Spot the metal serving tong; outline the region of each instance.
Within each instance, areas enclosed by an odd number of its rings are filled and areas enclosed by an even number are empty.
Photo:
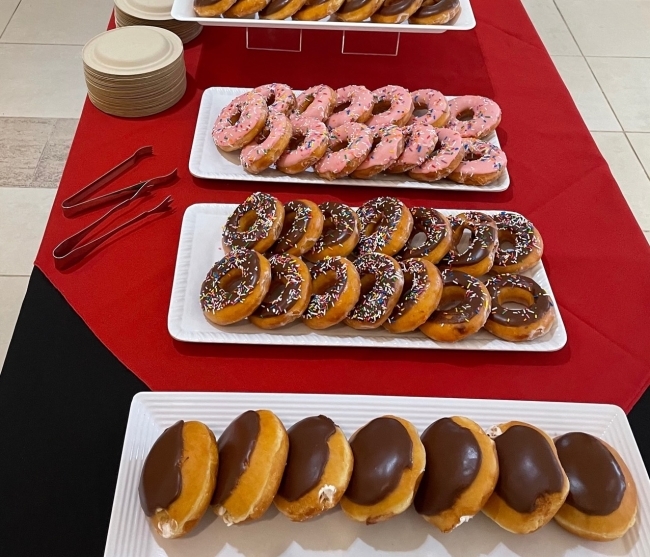
[[[70,237],[62,241],[53,251],[56,268],[60,270],[65,269],[77,263],[101,244],[120,231],[153,214],[162,213],[171,210],[172,197],[168,196],[154,208],[143,212],[92,240],[85,243],[81,243],[87,235],[114,214],[127,206],[133,201],[144,197],[152,192],[155,187],[173,182],[177,177],[177,168],[166,175],[142,181],[119,190],[93,198],[89,197],[98,190],[134,166],[144,157],[153,155],[153,150],[150,145],[139,149],[131,156],[79,191],[62,202],[63,213],[69,217],[91,209],[122,200],[97,220]]]

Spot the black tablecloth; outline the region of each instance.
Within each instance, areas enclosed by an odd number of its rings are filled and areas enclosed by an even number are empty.
[[[0,378],[0,556],[99,557],[103,554],[129,408],[133,395],[148,388],[121,364],[97,339],[44,276],[35,268]],[[650,460],[650,390],[628,415],[647,467]]]

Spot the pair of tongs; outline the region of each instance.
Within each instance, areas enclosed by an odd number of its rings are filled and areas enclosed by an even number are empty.
[[[72,236],[61,242],[53,251],[53,255],[56,267],[61,270],[76,264],[97,247],[115,234],[153,214],[168,212],[171,208],[172,197],[168,196],[157,206],[141,213],[89,242],[82,243],[83,239],[91,232],[111,216],[127,206],[133,201],[149,194],[157,186],[167,184],[177,179],[177,168],[166,175],[142,181],[119,190],[96,197],[91,197],[95,192],[112,181],[137,164],[144,157],[153,155],[153,149],[150,145],[139,149],[131,156],[79,191],[62,202],[62,208],[65,215],[70,217],[95,208],[120,201],[100,218]]]

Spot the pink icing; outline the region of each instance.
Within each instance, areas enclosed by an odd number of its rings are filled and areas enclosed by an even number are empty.
[[[399,127],[391,125],[380,128],[371,128],[373,135],[373,139],[378,141],[367,157],[355,171],[367,170],[375,167],[377,174],[395,162],[401,154],[404,148],[403,132]]]
[[[419,174],[428,174],[437,172],[447,168],[457,159],[459,151],[463,148],[462,138],[457,132],[443,128],[436,130],[438,138],[436,147],[430,156],[424,163],[409,172]]]
[[[279,112],[275,112],[270,114],[264,129],[262,133],[257,136],[253,142],[243,148],[240,154],[240,159],[243,167],[248,170],[252,164],[256,163],[266,155],[270,149],[275,147],[282,137],[292,128],[289,119],[283,114]]]
[[[404,119],[405,113],[410,118],[414,108],[413,101],[409,92],[403,87],[388,85],[388,86],[372,91],[377,103],[381,103],[386,102],[391,103],[389,109],[378,114],[374,114],[366,123],[369,126],[383,126],[398,123]]]
[[[405,143],[405,147],[403,152],[394,164],[389,169],[389,173],[393,167],[400,172],[405,172],[422,164],[435,148],[438,140],[438,136],[435,128],[425,123],[416,123],[404,128],[403,129]]]
[[[228,105],[222,110],[212,130],[212,136],[215,143],[218,147],[231,147],[241,142],[245,136],[259,124],[261,120],[266,120],[268,116],[268,109],[264,99],[261,95],[250,92],[237,97]],[[231,124],[231,120],[239,117],[235,124]]]
[[[300,94],[297,99],[297,107],[292,117],[297,117],[301,116],[315,118],[322,122],[326,120],[330,115],[336,98],[336,94],[333,89],[326,85],[319,85],[311,87]]]
[[[453,171],[463,176],[471,176],[491,174],[497,172],[501,172],[507,165],[507,159],[503,150],[487,142],[476,139],[469,138],[463,140],[463,147],[466,152],[466,157],[470,154],[478,158],[474,160],[463,160],[459,166]]]
[[[330,132],[330,149],[322,159],[316,163],[315,168],[318,174],[333,173],[342,176],[346,175],[353,171],[355,167],[350,165],[350,161],[363,161],[368,155],[372,148],[373,138],[372,132],[367,126],[357,123],[348,123],[335,129]],[[340,146],[342,144],[346,146],[338,151],[330,150]]]
[[[253,89],[253,92],[260,94],[268,104],[271,99],[274,99],[274,102],[268,106],[270,112],[280,112],[287,115],[294,109],[296,102],[295,96],[291,88],[287,85],[279,83],[273,83],[271,84],[263,85]]]
[[[314,158],[314,152],[324,144],[327,144],[329,140],[329,134],[325,124],[318,120],[311,118],[300,117],[293,120],[293,126],[294,136],[304,136],[301,142],[295,149],[285,151],[278,160],[276,166],[279,168],[293,167],[299,164],[305,164],[304,168],[307,168],[317,162],[318,159]],[[309,160],[312,160],[307,164],[305,162]]]
[[[372,92],[363,86],[358,86],[352,85],[336,90],[336,106],[333,113],[326,122],[329,128],[335,128],[349,122],[358,122],[363,115],[368,113],[372,110],[375,101]],[[346,104],[349,103],[349,107],[337,112],[337,108]]]
[[[427,107],[427,110],[425,114],[418,116],[413,116],[409,123],[420,123],[434,125],[442,117],[450,114],[450,109],[447,100],[443,94],[436,90],[432,89],[421,89],[411,93],[414,104],[416,110]]]
[[[460,96],[449,101],[451,117],[446,127],[457,131],[463,138],[470,137],[483,137],[497,127],[501,117],[501,110],[497,103],[488,98],[479,96]],[[456,119],[460,114],[467,111],[472,111],[474,115],[472,119],[465,121]]]

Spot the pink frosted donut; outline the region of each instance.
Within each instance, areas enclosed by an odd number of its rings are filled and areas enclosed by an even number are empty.
[[[501,110],[498,104],[488,98],[479,96],[460,96],[449,101],[451,117],[446,127],[458,132],[464,138],[482,138],[488,135],[497,128],[501,120]]]
[[[410,119],[413,113],[414,105],[409,91],[402,87],[390,85],[373,91],[376,103],[373,109],[373,115],[366,123],[368,126],[379,127],[391,124],[401,126],[405,125]]]
[[[352,174],[353,177],[364,179],[369,178],[381,172],[393,164],[397,160],[404,150],[404,137],[401,127],[390,125],[379,128],[371,128],[373,135],[373,147],[366,159],[362,162]]]
[[[296,174],[303,171],[312,166],[325,155],[329,142],[329,134],[326,126],[321,121],[311,118],[300,117],[293,120],[293,134],[286,151],[281,155],[276,164],[277,169],[287,174]]]
[[[326,122],[329,128],[335,128],[350,122],[357,122],[364,123],[372,116],[372,112],[375,102],[372,92],[363,86],[358,86],[352,85],[336,90],[336,104],[333,113]]]
[[[420,166],[416,167],[409,171],[409,176],[417,180],[429,182],[439,180],[449,175],[461,162],[464,154],[463,141],[459,134],[455,131],[443,128],[436,129],[438,139],[436,146],[430,156]]]
[[[292,90],[288,85],[279,83],[273,83],[257,87],[252,91],[261,95],[265,100],[268,106],[269,112],[280,112],[288,116],[294,108],[296,104],[296,99]]]
[[[316,119],[322,122],[328,119],[334,109],[336,102],[336,94],[334,90],[325,84],[311,87],[300,94],[297,98],[297,105],[292,117],[297,117],[302,116]]]
[[[266,124],[262,132],[249,144],[244,147],[240,154],[240,160],[243,168],[248,172],[256,175],[274,164],[285,150],[292,136],[292,127],[288,117],[280,112],[275,112],[270,114]]]
[[[212,135],[215,145],[225,151],[234,151],[240,149],[245,145],[251,142],[262,130],[268,117],[268,110],[265,99],[259,94],[249,92],[237,97],[222,110],[212,130]]]
[[[422,164],[433,151],[438,140],[436,129],[427,124],[421,123],[416,123],[403,128],[405,144],[403,152],[393,165],[387,169],[387,173],[401,173],[406,172]]]
[[[325,156],[315,164],[315,170],[321,178],[331,180],[351,174],[367,157],[373,145],[373,133],[366,125],[358,123],[348,123],[331,131],[328,150]]]
[[[448,102],[445,96],[437,90],[431,89],[421,89],[411,93],[414,105],[414,110],[419,110],[426,109],[425,113],[418,116],[414,115],[411,119],[410,123],[421,123],[428,124],[435,127],[443,127],[449,121],[450,115],[450,110]]]
[[[505,171],[507,164],[507,159],[505,153],[499,148],[487,142],[472,138],[463,139],[463,149],[464,153],[462,161],[454,171],[449,175],[449,179],[456,182],[469,185],[486,185],[498,179]]]

